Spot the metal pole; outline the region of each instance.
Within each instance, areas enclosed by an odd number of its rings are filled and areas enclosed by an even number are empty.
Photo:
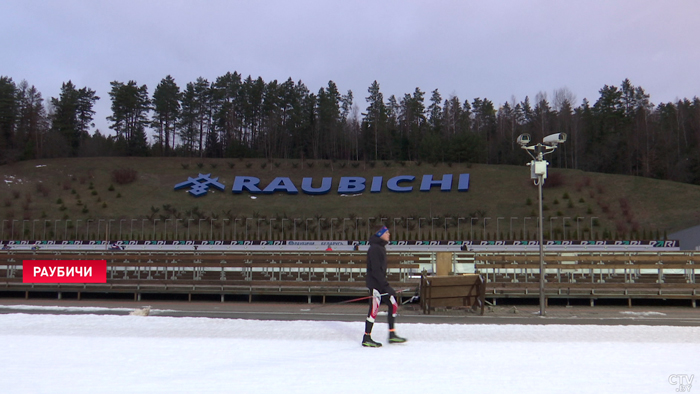
[[[239,238],[237,236],[237,221],[240,220],[242,221],[244,219],[235,218],[234,221],[234,231],[233,238],[235,239]]]
[[[503,217],[497,217],[497,226],[496,239],[500,239],[500,230],[499,221],[502,219],[506,219]]]
[[[446,217],[444,218],[444,222],[445,236],[446,240],[450,240],[449,239],[447,235],[447,223],[448,219],[451,220],[452,220],[452,217]]]
[[[539,246],[540,262],[539,266],[540,272],[539,295],[540,309],[540,316],[546,316],[545,306],[545,302],[544,285],[545,281],[544,262],[543,232],[543,207],[542,184],[544,180],[541,174],[538,177],[539,208]]]
[[[563,217],[563,239],[565,240],[567,239],[566,234],[566,225],[565,223],[566,219],[570,219],[570,217]]]
[[[577,237],[580,241],[581,238],[580,227],[579,219],[584,219],[584,217],[578,217],[576,218],[577,228]]]
[[[248,240],[248,227],[247,223],[249,219],[255,219],[253,218],[246,218],[245,221],[245,239]]]
[[[308,224],[309,220],[313,220],[313,218],[309,218],[305,219],[305,239],[308,240]]]
[[[159,219],[154,219],[153,224],[154,222],[153,233],[153,240],[156,240],[156,225],[157,221],[161,220]]]
[[[515,238],[513,236],[512,225],[513,219],[518,219],[518,217],[511,217],[510,220],[509,237],[511,240]]]
[[[527,237],[528,235],[526,229],[526,221],[527,219],[531,219],[531,217],[524,217],[523,222],[523,237]]]
[[[286,218],[282,218],[281,220],[281,224],[282,230],[283,239],[288,237],[288,233],[287,235],[286,232],[284,222],[285,220],[289,221],[290,220]]]
[[[549,238],[550,240],[554,239],[553,233],[553,229],[552,222],[553,224],[553,219],[558,219],[558,217],[557,217],[553,216],[555,217],[550,217],[550,233]]]

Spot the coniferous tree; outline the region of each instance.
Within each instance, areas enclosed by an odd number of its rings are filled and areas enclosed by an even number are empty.
[[[496,111],[493,104],[490,100],[486,99],[475,98],[472,104],[473,132],[485,142],[487,151],[486,154],[486,163],[491,164],[495,159],[493,153],[495,133],[496,131]]]
[[[219,140],[222,146],[222,150],[228,156],[241,156],[240,151],[242,144],[242,133],[243,129],[242,112],[242,87],[241,76],[237,72],[231,73],[230,72],[216,79],[212,86],[212,105],[213,127],[219,135]]]
[[[16,95],[17,88],[11,77],[0,76],[0,164],[5,163],[10,149],[14,148],[15,127],[15,123],[17,115],[17,106]]]
[[[428,122],[432,132],[439,134],[443,134],[442,133],[443,108],[441,106],[442,102],[442,98],[437,88],[432,93],[429,106],[427,110],[429,115]]]
[[[211,99],[212,97],[209,82],[200,76],[194,83],[194,87],[196,111],[196,116],[198,139],[198,149],[200,157],[204,156],[205,139],[208,135],[211,127]]]
[[[275,79],[265,85],[263,96],[263,104],[261,120],[261,140],[264,157],[270,160],[277,155],[280,149],[279,142],[279,138],[281,131],[281,108],[282,106],[280,92],[281,87]]]
[[[386,117],[386,107],[384,102],[383,95],[380,91],[380,84],[375,80],[368,89],[369,96],[365,98],[369,104],[366,110],[362,124],[363,132],[363,138],[365,141],[364,152],[365,160],[371,159],[374,160],[379,160],[379,135],[383,132],[384,126],[384,121]]]
[[[95,91],[86,87],[77,90],[71,80],[62,85],[59,98],[51,98],[51,102],[53,109],[53,113],[51,117],[52,124],[51,127],[52,131],[63,137],[69,148],[71,155],[76,156],[84,140],[89,137],[89,130],[93,126],[92,122],[95,112],[93,109],[94,103],[100,98],[95,95]]]
[[[48,121],[41,94],[34,85],[30,87],[26,80],[19,83],[17,92],[18,114],[16,127],[17,129],[17,136],[23,147],[22,159],[33,159],[41,157],[42,151],[43,140],[48,128]]]
[[[181,91],[170,75],[161,80],[152,97],[154,116],[148,121],[150,106],[146,86],[113,82],[111,127],[117,133],[114,137],[95,132],[92,137],[95,92],[87,88],[78,89],[71,81],[64,83],[58,98],[52,98],[45,110],[41,93],[24,81],[16,85],[9,76],[0,78],[0,162],[40,157],[112,154],[144,155],[150,152],[145,135],[146,127],[152,127],[155,143],[151,149],[161,155],[174,154],[216,157],[254,157],[338,160],[401,160],[519,164],[524,156],[515,141],[519,134],[529,133],[536,142],[548,133],[565,132],[569,139],[550,157],[551,166],[653,177],[700,184],[700,101],[697,97],[654,105],[645,91],[625,78],[619,87],[605,85],[591,104],[586,98],[577,106],[574,94],[565,88],[555,90],[551,104],[541,91],[531,103],[529,96],[520,102],[513,99],[496,107],[486,98],[461,101],[456,97],[442,99],[438,90],[433,90],[427,109],[420,87],[398,100],[394,95],[385,100],[375,80],[368,90],[366,113],[361,114],[350,90],[343,96],[332,80],[313,95],[302,81],[264,82],[261,77],[243,79],[235,72],[217,78],[214,84],[200,77]],[[183,144],[176,146],[177,135]]]
[[[260,142],[259,139],[260,126],[262,122],[262,109],[264,94],[265,84],[260,76],[254,81],[250,75],[243,84],[243,94],[245,98],[243,108],[244,125],[245,129],[244,133],[246,141],[253,150],[257,150]]]
[[[385,159],[389,159],[398,160],[402,159],[403,144],[408,142],[402,139],[400,134],[399,121],[400,106],[395,96],[391,95],[387,101],[386,106],[387,113],[386,122],[386,137],[387,139],[385,148],[388,150],[385,155]]]
[[[593,168],[594,171],[606,172],[610,173],[615,171],[621,169],[618,154],[624,150],[626,141],[624,141],[623,127],[626,121],[624,114],[624,108],[622,100],[622,93],[617,87],[605,85],[599,92],[600,96],[592,108],[593,119],[594,123],[591,130],[594,134],[590,136],[591,140],[591,146],[594,150],[587,152],[592,160]]]
[[[150,123],[148,116],[150,109],[151,102],[149,98],[147,86],[145,85],[138,86],[135,81],[130,81],[126,84],[114,80],[111,84],[112,88],[109,94],[112,100],[112,115],[106,119],[112,122],[110,126],[117,134],[117,140],[121,146],[124,154],[128,156],[137,155],[145,155],[147,152],[147,143],[145,131],[146,126]]]
[[[195,88],[193,83],[188,83],[182,95],[180,120],[178,128],[184,154],[188,156],[193,156],[195,153],[195,149],[197,138],[197,131],[198,107],[196,100]]]
[[[401,133],[405,134],[409,142],[407,160],[422,160],[421,153],[421,145],[425,130],[426,130],[427,120],[425,115],[424,92],[417,88],[413,91],[413,95],[405,94],[400,103],[400,109],[399,120]]]
[[[354,157],[357,159],[359,132],[359,123],[357,117],[358,109],[354,102],[353,92],[349,89],[346,94],[342,96],[341,112],[342,124],[342,131],[344,136],[345,146],[344,150],[340,158],[342,159],[349,160]]]
[[[327,88],[319,90],[317,107],[318,123],[318,136],[321,141],[322,153],[323,156],[318,158],[333,159],[337,158],[339,150],[338,144],[339,140],[339,130],[341,122],[341,114],[340,110],[341,104],[341,96],[334,81],[329,81]]]
[[[154,91],[152,100],[154,116],[153,116],[152,127],[156,129],[155,139],[156,143],[160,145],[160,154],[166,156],[170,155],[171,149],[175,147],[175,142],[176,128],[180,114],[180,103],[181,95],[180,88],[169,74],[158,84]]]

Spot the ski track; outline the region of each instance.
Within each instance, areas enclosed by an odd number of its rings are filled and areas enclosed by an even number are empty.
[[[398,333],[410,339],[405,345],[387,345],[387,324],[375,324],[373,338],[386,344],[380,349],[361,348],[360,343],[365,322],[309,321],[266,321],[231,319],[158,317],[152,316],[0,314],[0,339],[5,346],[0,355],[0,385],[2,393],[306,393],[356,393],[360,391],[408,393],[562,393],[672,393],[678,387],[668,383],[671,374],[700,374],[700,328],[659,326],[512,325],[397,324]]]

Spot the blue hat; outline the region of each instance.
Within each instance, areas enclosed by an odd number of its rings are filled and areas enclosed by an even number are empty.
[[[385,233],[389,231],[387,227],[385,226],[384,226],[378,231],[377,231],[375,235],[379,237],[380,237]]]

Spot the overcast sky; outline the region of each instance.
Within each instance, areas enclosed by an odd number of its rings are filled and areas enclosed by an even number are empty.
[[[440,90],[443,100],[453,95],[464,101],[478,97],[491,99],[497,107],[513,98],[519,101],[546,92],[551,103],[554,89],[567,88],[575,95],[577,105],[585,98],[594,103],[603,85],[619,86],[625,78],[646,90],[654,104],[700,95],[700,20],[700,1],[686,0],[476,1],[431,1],[252,0],[248,1],[220,0],[117,0],[1,0],[0,5],[1,60],[0,74],[36,86],[46,100],[58,96],[61,84],[71,79],[78,88],[88,86],[102,98],[96,105],[95,123],[104,132],[109,132],[106,117],[110,115],[109,82],[134,80],[149,87],[149,95],[162,78],[171,74],[181,88],[201,76],[211,81],[231,70],[267,81],[301,80],[313,93],[333,80],[343,94],[352,89],[360,111],[366,108],[367,87],[376,79],[385,98],[395,94],[398,99],[418,88],[426,92],[426,103],[434,89]]]

